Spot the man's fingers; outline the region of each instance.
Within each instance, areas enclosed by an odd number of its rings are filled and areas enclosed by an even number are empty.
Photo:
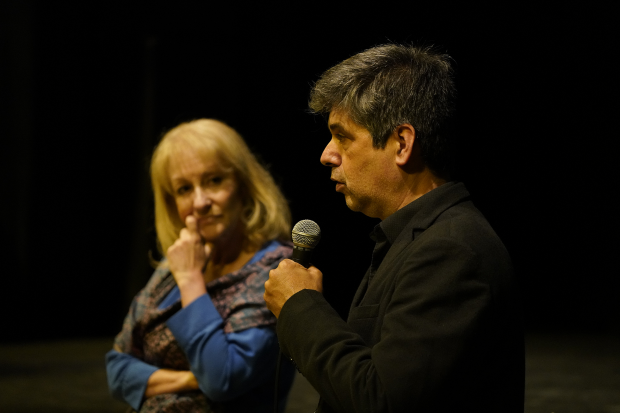
[[[317,268],[312,265],[308,268],[308,272],[314,277],[322,279],[322,272]]]
[[[289,269],[294,268],[298,266],[304,268],[302,265],[296,262],[291,259],[285,259],[281,261],[278,267],[279,268],[287,268]]]
[[[310,276],[314,281],[314,289],[322,293],[323,291],[322,276],[322,272],[317,268],[313,266],[312,266],[308,268],[308,273]]]

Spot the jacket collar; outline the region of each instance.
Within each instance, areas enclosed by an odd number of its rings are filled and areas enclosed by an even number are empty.
[[[410,242],[415,236],[430,227],[435,220],[445,211],[455,205],[468,199],[470,195],[462,182],[448,182],[434,189],[402,208],[378,224],[389,242],[392,246],[397,240],[401,239],[406,242]]]

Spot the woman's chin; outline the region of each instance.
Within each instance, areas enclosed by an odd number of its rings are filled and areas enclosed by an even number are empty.
[[[212,228],[205,228],[199,231],[201,237],[204,243],[213,243],[215,242],[221,237],[223,230],[219,230],[216,228],[210,227]]]
[[[234,242],[242,232],[241,232],[241,226],[238,225],[232,226],[227,223],[221,222],[210,225],[205,225],[200,228],[199,233],[204,243],[220,243],[225,244],[228,242]]]
[[[221,238],[218,236],[214,236],[213,234],[209,234],[203,235],[205,234],[201,235],[201,236],[203,243],[214,244],[212,243],[217,243],[217,241]]]

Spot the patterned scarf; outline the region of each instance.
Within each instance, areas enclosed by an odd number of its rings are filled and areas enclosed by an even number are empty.
[[[161,309],[157,307],[176,285],[175,281],[166,264],[162,261],[145,287],[135,298],[125,319],[122,331],[116,336],[115,343],[122,351],[156,367],[178,370],[189,370],[190,366],[184,352],[165,323],[173,315],[182,308],[180,301]],[[277,320],[266,307],[263,297],[265,282],[271,269],[276,267],[281,260],[291,256],[292,249],[290,244],[285,244],[266,254],[259,261],[245,266],[239,270],[216,279],[207,284],[207,290],[215,307],[224,321],[224,332],[229,333],[259,326],[274,326]],[[199,390],[181,393],[163,394],[145,399],[139,412],[143,413],[227,412],[226,403],[215,403],[209,400]]]

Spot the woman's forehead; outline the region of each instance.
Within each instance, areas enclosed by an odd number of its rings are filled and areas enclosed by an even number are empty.
[[[168,161],[168,173],[172,178],[174,175],[191,173],[218,172],[223,170],[221,163],[217,157],[210,154],[204,155],[192,150],[183,150],[171,154]]]

